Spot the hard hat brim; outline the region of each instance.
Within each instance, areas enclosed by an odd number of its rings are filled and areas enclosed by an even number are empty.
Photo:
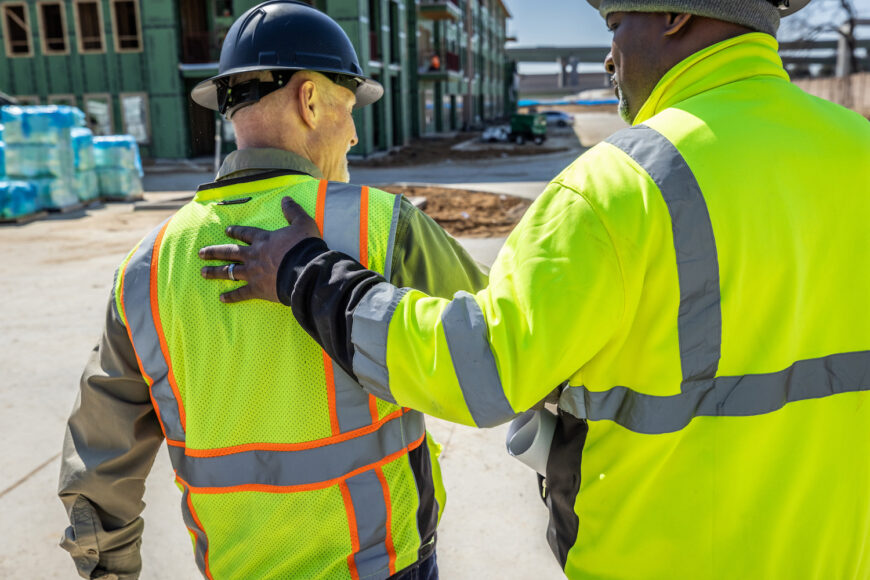
[[[315,72],[339,74],[357,79],[360,83],[355,92],[356,102],[354,109],[358,109],[378,101],[384,95],[384,88],[380,83],[368,77],[352,75],[348,75],[346,71],[325,69],[321,70],[309,69],[301,69],[286,67],[264,66],[256,66],[232,70],[210,78],[197,84],[191,92],[191,97],[194,102],[203,107],[215,111],[219,111],[218,97],[216,81],[225,78],[249,72],[281,70],[311,70]]]
[[[807,6],[811,0],[790,0],[789,7],[782,10],[780,10],[780,16],[785,17],[795,13]],[[597,10],[601,8],[600,7],[602,0],[586,0],[590,5]]]

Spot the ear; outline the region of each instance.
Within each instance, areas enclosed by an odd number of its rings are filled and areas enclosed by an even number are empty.
[[[688,27],[693,18],[693,15],[684,13],[667,13],[666,16],[667,20],[664,35],[667,36],[675,36],[685,31]]]
[[[310,79],[306,79],[299,84],[296,90],[298,109],[299,115],[303,122],[312,130],[316,129],[321,108],[321,100],[319,92],[314,81]]]

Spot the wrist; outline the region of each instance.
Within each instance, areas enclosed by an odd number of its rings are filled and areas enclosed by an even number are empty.
[[[312,237],[302,241],[288,251],[285,255],[278,270],[276,282],[276,290],[279,301],[286,306],[290,306],[291,298],[296,282],[304,269],[309,263],[321,255],[330,251],[323,239]]]

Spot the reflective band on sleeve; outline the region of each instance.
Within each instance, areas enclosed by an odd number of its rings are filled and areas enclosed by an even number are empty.
[[[167,439],[176,442],[185,442],[185,435],[180,416],[179,405],[169,381],[169,365],[162,352],[157,330],[155,326],[150,296],[151,282],[151,265],[155,242],[168,221],[154,230],[143,240],[127,265],[123,277],[123,306],[128,327],[133,345],[142,366],[142,371],[151,381],[150,387],[152,397]]]
[[[391,224],[384,268],[384,277],[387,281],[391,281],[392,269],[392,265],[400,212],[402,195],[396,195],[395,198]]]
[[[355,471],[368,468],[373,461],[407,450],[409,444],[420,439],[425,432],[422,414],[408,413],[388,422],[373,432],[321,447],[289,451],[252,450],[212,457],[195,457],[186,455],[183,448],[169,447],[169,451],[180,477],[194,488],[230,488],[242,486],[267,486],[279,488],[290,488],[300,486],[325,487]]]
[[[488,339],[488,330],[485,318],[479,306],[470,294],[460,290],[442,313],[441,321],[456,375],[464,396],[465,402],[475,422],[478,427],[490,427],[506,422],[516,415],[505,395]]]
[[[361,385],[368,391],[381,399],[395,404],[396,402],[390,391],[386,357],[387,340],[390,320],[396,308],[409,289],[400,289],[385,282],[377,285],[367,292],[354,310],[351,336],[354,347],[353,370]]]
[[[870,351],[859,352],[836,354],[821,358],[799,361],[779,372],[731,377],[719,377],[685,385],[681,394],[665,397],[642,394],[623,387],[617,387],[601,392],[592,392],[582,387],[569,387],[562,392],[559,407],[579,418],[613,421],[630,430],[641,433],[656,434],[675,432],[684,428],[697,416],[736,417],[758,415],[773,412],[792,402],[825,397],[848,392],[870,391]]]
[[[360,578],[368,580],[384,580],[390,576],[389,564],[390,560],[386,542],[387,536],[387,511],[381,483],[375,471],[369,470],[346,480],[350,494],[355,517],[359,544],[359,550],[353,555]]]
[[[717,250],[708,208],[696,179],[683,157],[672,143],[660,133],[644,124],[617,132],[606,141],[619,148],[637,162],[649,175],[658,187],[667,205],[671,218],[681,296],[678,319],[680,352],[684,387],[687,382],[714,377],[717,371],[721,350],[721,302]]]

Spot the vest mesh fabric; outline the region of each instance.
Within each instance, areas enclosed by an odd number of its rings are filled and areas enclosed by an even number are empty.
[[[337,436],[331,413],[322,349],[298,326],[290,310],[282,305],[253,301],[231,306],[221,304],[217,297],[240,283],[206,281],[198,274],[202,264],[196,253],[202,246],[234,242],[225,235],[227,225],[238,224],[273,230],[287,225],[280,208],[281,199],[290,194],[309,214],[315,215],[320,181],[304,176],[287,176],[208,190],[178,212],[167,226],[159,250],[157,277],[159,319],[186,420],[185,443],[187,452],[200,457],[223,456],[261,445],[305,444]],[[353,551],[348,504],[339,484],[333,483],[290,493],[273,490],[191,490],[190,503],[208,538],[207,566],[212,578],[352,578],[348,557]],[[389,527],[385,550],[395,553],[395,571],[416,562],[420,539],[417,524],[418,495],[414,476],[406,452],[382,466]],[[383,274],[395,204],[394,195],[369,189],[367,245],[369,267]],[[397,406],[377,401],[378,420],[400,410]],[[251,198],[243,203],[222,205],[217,202]],[[121,306],[121,294],[119,282],[115,298]],[[127,257],[118,274],[122,281]]]

